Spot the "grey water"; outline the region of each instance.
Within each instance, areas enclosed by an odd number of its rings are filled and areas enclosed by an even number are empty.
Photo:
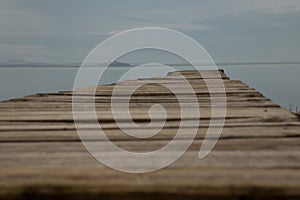
[[[224,69],[227,75],[234,80],[240,80],[264,94],[264,95],[283,107],[289,110],[290,108],[295,109],[298,105],[300,109],[300,92],[299,88],[300,82],[300,64],[282,64],[278,65],[270,64],[261,64],[259,65],[239,65],[217,66],[220,68]],[[37,93],[44,93],[55,92],[65,90],[72,90],[78,68],[66,67],[21,67],[17,68],[13,67],[0,67],[0,101],[24,96]],[[130,67],[123,67],[112,67],[107,70],[99,83],[102,84],[109,84],[117,81]],[[150,77],[159,75],[164,77],[165,73],[160,74],[148,67],[143,76],[144,77]],[[184,66],[178,67],[177,65],[176,70],[188,69]],[[87,78],[86,86],[89,86],[89,82]],[[90,68],[92,74],[95,68]]]

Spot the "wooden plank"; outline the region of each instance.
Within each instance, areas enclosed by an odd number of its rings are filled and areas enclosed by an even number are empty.
[[[142,175],[118,173],[109,169],[104,169],[85,167],[71,168],[65,167],[47,168],[36,168],[21,168],[18,170],[5,168],[3,172],[2,180],[7,180],[5,190],[0,190],[2,197],[9,197],[13,198],[20,197],[25,194],[28,198],[38,197],[43,198],[60,197],[74,199],[95,199],[101,197],[115,199],[139,199],[168,198],[172,199],[181,198],[196,199],[200,197],[214,199],[233,198],[237,199],[246,197],[252,199],[270,198],[291,199],[299,196],[299,170],[293,169],[248,169],[206,168],[199,170],[198,168],[176,169],[168,169],[154,173],[142,174]],[[177,174],[181,174],[180,178]],[[34,184],[34,191],[32,186]],[[44,174],[44,176],[39,175]]]
[[[299,147],[300,141],[300,137],[252,137],[244,138],[241,133],[241,137],[233,138],[234,137],[226,138],[221,138],[217,143],[213,151],[219,151],[224,152],[228,151],[233,152],[248,152],[256,151],[276,152],[277,154],[281,151],[294,151],[300,153]],[[10,154],[16,155],[18,154],[22,156],[26,153],[30,156],[34,154],[45,153],[53,154],[62,153],[87,152],[87,151],[80,142],[80,140],[71,140],[71,138],[67,138],[67,140],[34,140],[0,141],[0,149],[2,153],[0,156],[3,159],[9,157]],[[148,139],[139,139],[133,140],[128,138],[121,140],[123,139],[114,140],[114,143],[120,147],[129,151],[146,152],[158,149],[169,143],[172,138]],[[203,143],[203,137],[197,137],[189,149],[189,151],[199,151],[201,146]],[[99,142],[99,146],[97,146],[97,151],[107,151],[101,144],[104,142],[100,140],[90,140],[89,142]],[[182,139],[177,139],[178,146],[184,143]],[[300,159],[294,161],[295,164],[300,164]],[[273,147],[271,151],[269,147]]]
[[[265,142],[261,144],[256,140],[250,140],[252,139],[231,142],[230,140],[219,141],[223,143],[213,151],[204,159],[199,159],[197,155],[203,141],[195,140],[191,148],[179,159],[168,168],[198,167],[203,168],[209,167],[214,168],[219,168],[221,167],[228,168],[293,168],[300,169],[300,151],[298,150],[299,140],[283,139],[258,139]],[[0,149],[2,153],[0,157],[0,167],[14,167],[18,168],[19,161],[22,160],[22,165],[29,167],[42,167],[71,166],[86,167],[90,166],[106,168],[104,165],[100,165],[86,150],[82,144],[78,142],[29,142],[24,143],[20,142],[18,143],[7,143],[1,144]],[[147,152],[156,150],[166,145],[167,141],[126,141],[124,142],[115,142],[115,144],[125,150],[137,152]],[[95,152],[101,152],[105,151],[107,157],[113,159],[117,163],[122,160],[121,154],[113,151],[107,151],[99,140]],[[138,166],[146,168],[148,163],[140,163]],[[281,144],[274,149],[269,150],[269,146]],[[240,146],[244,146],[248,142],[253,145],[241,148]],[[238,148],[228,147],[235,144]],[[182,141],[177,141],[179,147]],[[165,156],[161,155],[162,160]],[[189,165],[185,165],[188,161]]]
[[[72,110],[72,103],[48,102],[39,102],[38,104],[34,102],[7,102],[3,103],[0,103],[0,111],[3,111],[8,110],[11,112],[15,111],[32,110],[41,110],[39,111],[46,110],[44,111],[49,110],[58,109],[61,111],[70,110],[68,111]],[[235,102],[228,102],[226,103],[226,107],[279,107],[278,105],[271,101],[267,100],[265,101],[257,102],[257,101]],[[149,107],[154,104],[152,103],[148,103],[143,102],[139,103],[130,103],[130,107],[135,108],[140,107],[138,108]],[[178,103],[173,103],[163,102],[159,104],[166,108],[173,107],[178,107]],[[111,107],[111,102],[105,102],[103,103],[95,104],[95,108]],[[200,107],[211,107],[211,103],[209,102],[199,102]],[[126,105],[128,104],[126,104],[121,102],[114,106],[118,107],[122,107]],[[183,107],[193,107],[193,105],[188,104],[184,104]],[[220,105],[222,104],[217,102],[216,106]],[[92,104],[86,103],[90,106]]]
[[[73,124],[56,124],[47,124],[25,125],[15,124],[12,126],[1,126],[0,142],[27,141],[69,141],[79,141],[79,137]],[[220,139],[237,138],[294,138],[300,137],[299,126],[279,124],[266,124],[262,123],[260,124],[239,124],[226,125],[221,134]],[[104,132],[110,140],[132,140],[135,139],[127,135],[114,124],[100,124]],[[167,124],[157,135],[147,140],[171,140],[177,132],[177,126],[172,126]],[[92,140],[95,140],[94,134],[99,132],[94,125],[86,125],[85,135]],[[203,126],[199,127],[196,139],[203,139],[206,134],[208,126]],[[183,138],[195,133],[189,128],[185,128],[185,134],[180,137]],[[25,126],[22,130],[19,126]],[[143,129],[145,132],[150,130]],[[130,130],[129,126],[128,130]]]
[[[181,81],[166,82],[158,81],[156,83],[153,81],[140,86],[139,84],[139,87],[146,90],[158,88],[162,89],[164,87],[170,87],[178,89],[182,89],[186,88],[186,86],[180,83],[184,83]],[[250,89],[250,87],[243,83],[230,80],[231,81],[217,82],[213,82],[209,81],[209,84],[215,88],[238,89]],[[75,91],[88,91],[95,90],[99,91],[104,90],[112,90],[116,87],[115,83],[114,85],[103,85],[84,88],[81,88]],[[119,89],[123,89],[125,90],[129,88],[135,88],[139,82],[131,81],[126,81],[118,83],[118,87]],[[200,80],[198,81],[189,82],[191,87],[195,90],[206,89],[207,89],[207,83],[203,81]],[[58,93],[70,93],[72,91],[62,91]],[[161,85],[160,84],[160,83],[165,83]]]
[[[165,85],[171,84],[174,86],[178,85],[182,85],[182,83],[186,83],[187,81],[183,79],[167,79],[169,80],[161,79],[154,80],[150,79],[147,79],[143,80],[128,80],[117,83],[120,85],[132,85],[151,84],[167,84]],[[225,85],[229,83],[238,83],[242,84],[242,82],[241,81],[223,80],[220,82],[220,80],[218,79],[196,79],[187,80],[190,85],[204,85],[208,84],[213,85],[215,84],[220,85],[221,82],[222,83]]]
[[[160,96],[172,95],[174,94],[170,89],[166,88],[152,88],[148,89],[148,88],[145,90],[139,89],[135,91],[133,95],[136,96],[146,96],[151,94],[151,95],[155,96],[159,95]],[[194,92],[187,91],[187,88],[175,88],[176,90],[176,95],[189,95],[194,94],[198,95],[210,93],[211,94],[218,94],[224,92],[224,88],[220,87],[221,88],[215,88],[215,86],[211,92],[204,88],[202,89],[197,89],[192,91]],[[90,96],[88,95],[105,96],[110,96],[114,93],[113,92],[112,90],[106,90],[100,89],[102,90],[98,90],[95,94],[94,92],[84,91],[75,93],[69,92],[71,93],[62,93],[50,94],[54,96],[59,96],[63,95],[67,96],[76,95],[85,95]],[[257,92],[253,89],[249,88],[241,88],[243,89],[237,88],[239,89],[233,88],[226,88],[226,93],[230,94],[233,93],[255,93]],[[129,91],[130,88],[124,89],[120,88],[123,90],[116,90],[114,94],[119,96],[126,95],[130,94]],[[40,94],[40,96],[44,95],[45,94]]]
[[[39,122],[33,122],[27,123],[29,122],[16,121],[18,122],[9,122],[11,123],[4,122],[0,122],[0,130],[3,135],[7,131],[41,131],[43,130],[48,131],[54,130],[52,131],[65,130],[75,130],[75,125],[71,122],[54,121],[46,122],[47,121]],[[277,127],[283,128],[278,132],[284,132],[289,130],[289,128],[295,128],[297,131],[299,127],[299,122],[255,122],[254,120],[251,122],[246,122],[242,120],[237,121],[235,118],[231,120],[226,120],[226,123],[224,124],[224,130],[228,130],[226,128],[242,128],[251,129],[248,131],[255,131],[259,132],[270,129],[270,130],[274,129],[275,134],[276,132]],[[172,129],[172,131],[176,130],[179,126],[179,121],[167,121],[164,126],[162,130]],[[208,128],[209,126],[214,127],[222,127],[223,125],[221,124],[210,125],[210,120],[202,120],[204,121],[197,126],[200,128]],[[101,126],[104,130],[109,129],[118,129],[118,126],[113,122],[109,123],[101,123]],[[98,126],[89,122],[81,123],[80,125],[87,130],[95,130]],[[133,128],[131,124],[121,122],[120,124],[128,129]],[[141,125],[140,129],[143,130],[148,123],[149,122],[138,122],[137,124]],[[153,123],[152,128],[162,128],[154,123]],[[188,125],[186,126],[181,126],[184,128],[190,128],[195,126]]]
[[[54,96],[56,97],[49,96],[45,97],[33,96],[30,96],[26,97],[17,99],[13,99],[6,102],[49,102],[53,103],[57,102],[70,103],[72,102],[72,97],[70,96]],[[145,97],[141,97],[137,96],[138,97],[132,97],[129,102],[136,103],[178,103],[178,101],[175,96],[169,97],[160,97],[160,98],[149,96]],[[231,96],[226,98],[227,103],[228,102],[243,102],[247,101],[263,102],[269,100],[259,95],[254,95],[250,94],[245,97],[241,95]],[[96,96],[94,99],[96,104],[97,103],[110,103],[111,99],[107,97]],[[84,96],[80,96],[76,98],[76,101],[85,101],[89,102],[91,98],[89,97]],[[210,102],[211,98],[212,97],[200,97],[202,98],[198,98],[198,102]],[[225,98],[221,98],[215,97],[215,102],[223,102]],[[187,98],[181,101],[187,103],[191,102],[190,98]],[[122,98],[117,99],[120,103],[122,102]]]
[[[297,117],[286,111],[280,108],[254,108],[250,109],[246,108],[231,108],[226,111],[225,119],[234,118],[238,118],[242,119],[247,118],[254,118],[258,120],[267,122],[294,121],[298,121]],[[24,111],[22,112],[0,112],[0,121],[63,121],[73,121],[73,114],[71,111],[67,112],[50,111],[28,112]],[[128,121],[127,117],[127,113],[121,110],[117,110],[114,118],[112,115],[112,111],[109,109],[98,109],[97,116],[98,120],[106,121],[110,121],[114,119],[118,119],[124,121]],[[189,119],[189,120],[196,119],[190,114],[195,111],[193,109],[187,110],[187,114],[186,116],[178,110],[167,110],[168,115],[167,120],[172,120]],[[145,121],[149,120],[148,108],[144,110],[140,109],[130,109],[132,119],[138,121]],[[200,108],[201,118],[206,119],[211,117],[211,110],[208,108]],[[162,116],[160,111],[153,111],[151,117],[152,120],[163,120],[166,119]],[[82,111],[81,113],[82,119],[87,120],[93,119],[93,115],[91,113]]]

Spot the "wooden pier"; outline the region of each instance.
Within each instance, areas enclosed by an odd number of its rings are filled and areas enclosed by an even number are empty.
[[[110,111],[110,96],[115,85],[97,86],[95,101],[97,111],[101,111],[98,119],[106,134],[114,143],[123,148],[135,152],[153,151],[164,146],[173,138],[181,118],[177,113],[178,103],[175,97],[171,92],[157,84],[150,84],[156,79],[158,83],[167,82],[179,88],[182,81],[178,74],[183,74],[191,84],[197,95],[201,111],[201,122],[196,138],[187,152],[178,160],[169,167],[155,172],[140,174],[132,174],[120,172],[106,167],[93,158],[84,147],[77,133],[74,123],[72,112],[72,91],[65,91],[48,94],[37,94],[7,101],[0,103],[0,199],[159,199],[280,199],[300,199],[300,123],[296,116],[290,113],[245,84],[237,80],[230,80],[222,70],[221,72],[227,96],[227,112],[225,125],[218,142],[211,153],[203,160],[198,159],[198,153],[209,124],[211,104],[210,97],[203,78],[195,71],[170,72],[166,77],[122,82],[118,84],[126,88],[141,82],[146,83],[144,87],[139,88],[131,99],[131,106],[133,118],[142,125],[150,122],[148,111],[150,106],[157,103],[163,105],[168,112],[168,119],[163,130],[157,136],[139,141],[123,133],[115,124]],[[207,71],[207,79],[214,79],[217,71]],[[82,95],[81,99],[84,103],[86,97]]]

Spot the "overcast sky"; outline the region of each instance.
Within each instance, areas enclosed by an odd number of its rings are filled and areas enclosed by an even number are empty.
[[[265,62],[288,61],[300,61],[300,0],[197,0],[193,1],[173,0],[131,0],[108,1],[92,0],[0,0],[0,60],[19,59],[42,62],[60,63],[81,62],[93,47],[113,34],[128,29],[149,26],[156,26],[174,29],[189,35],[203,45],[216,62]]]

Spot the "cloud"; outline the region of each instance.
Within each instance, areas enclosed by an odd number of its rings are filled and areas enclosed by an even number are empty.
[[[276,40],[281,39],[290,44],[289,38],[300,41],[298,28],[299,20],[300,0],[201,0],[190,0],[186,1],[176,0],[166,0],[158,1],[144,0],[120,1],[109,1],[91,0],[87,1],[75,0],[54,0],[48,1],[24,0],[0,0],[0,25],[1,29],[0,36],[0,60],[9,55],[11,57],[19,55],[28,48],[21,45],[42,45],[47,51],[41,50],[46,58],[58,60],[70,59],[70,62],[77,62],[91,49],[100,42],[112,35],[128,29],[149,26],[156,26],[174,29],[188,34],[209,45],[211,41],[219,41],[225,46],[230,46],[228,38],[247,38],[255,41],[263,37],[270,43],[277,43],[272,36],[276,35]],[[36,47],[29,48],[32,57],[40,58],[39,50],[35,51]],[[246,48],[240,45],[240,50],[232,50],[232,54],[242,53],[241,49]],[[225,57],[229,51],[217,46]],[[249,48],[255,49],[253,45]],[[287,51],[287,55],[292,53]],[[293,46],[293,50],[297,47]]]
[[[43,56],[48,53],[46,48],[42,46],[36,45],[20,45],[14,44],[4,45],[2,43],[0,50],[0,55],[5,58],[1,59],[4,60],[20,58],[24,59],[28,57],[32,57],[32,55],[38,56]]]
[[[106,34],[110,36],[113,35],[114,35],[121,32],[122,31],[111,31]]]
[[[299,11],[300,9],[300,1],[298,0],[259,0],[258,3],[260,7],[268,12],[273,13],[277,13],[292,12]]]

